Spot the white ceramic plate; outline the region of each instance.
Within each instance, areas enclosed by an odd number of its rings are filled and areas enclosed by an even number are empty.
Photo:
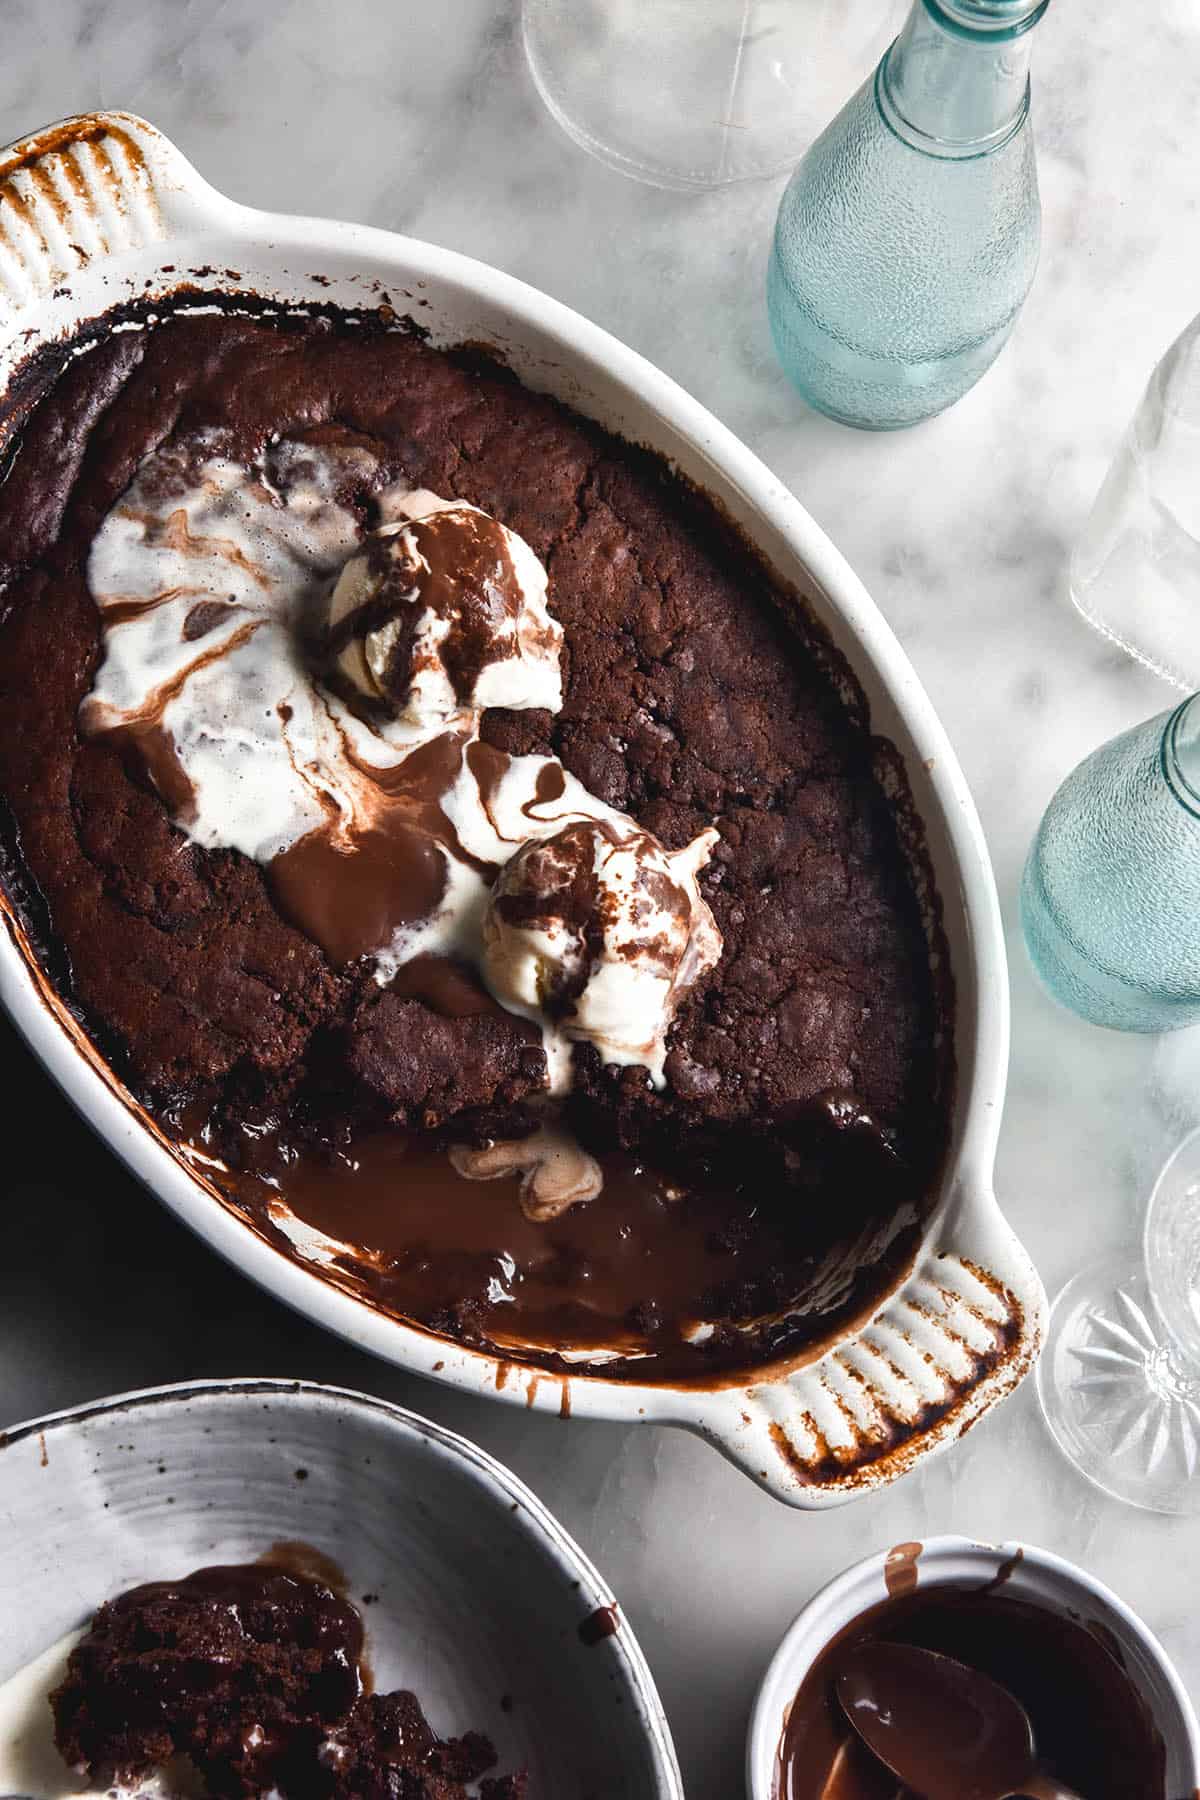
[[[711,495],[787,583],[800,588],[854,671],[870,706],[873,728],[896,745],[928,837],[956,985],[957,1104],[943,1183],[912,1269],[866,1323],[806,1360],[711,1389],[606,1380],[593,1372],[551,1377],[448,1342],[374,1310],[325,1275],[287,1259],[221,1206],[198,1168],[188,1166],[113,1077],[31,965],[16,920],[0,943],[0,999],[35,1050],[101,1136],[174,1212],[245,1273],[313,1319],[402,1366],[505,1401],[595,1417],[677,1423],[704,1436],[771,1492],[797,1506],[820,1509],[881,1485],[961,1433],[1023,1378],[1041,1342],[1046,1301],[1037,1275],[998,1207],[991,1178],[1008,1062],[1008,991],[1003,934],[985,842],[955,755],[901,648],[854,573],[796,499],[729,431],[660,372],[577,314],[498,271],[443,249],[359,226],[256,212],[220,196],[154,128],[126,113],[71,118],[0,153],[0,391],[25,358],[114,305],[178,290],[264,295],[282,307],[390,304],[417,317],[436,343],[485,342],[501,350],[518,377],[663,456]]]
[[[481,1449],[413,1414],[360,1394],[298,1382],[247,1381],[190,1385],[118,1397],[13,1428],[0,1439],[0,1683],[83,1622],[101,1601],[140,1581],[184,1575],[205,1565],[253,1560],[279,1541],[301,1541],[333,1559],[346,1576],[350,1598],[379,1597],[362,1608],[377,1691],[410,1686],[440,1734],[483,1729],[498,1748],[500,1772],[527,1765],[534,1800],[683,1800],[667,1724],[649,1670],[626,1621],[596,1644],[584,1644],[579,1626],[615,1599],[583,1554],[529,1490]]]

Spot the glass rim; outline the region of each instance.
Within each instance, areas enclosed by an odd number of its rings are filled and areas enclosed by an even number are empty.
[[[1192,694],[1183,700],[1174,710],[1166,721],[1160,745],[1160,765],[1165,782],[1174,799],[1194,817],[1200,818],[1200,790],[1189,777],[1180,754],[1180,732],[1184,717],[1195,703],[1200,705],[1200,694]]]
[[[1151,1250],[1153,1229],[1168,1188],[1180,1165],[1192,1157],[1197,1161],[1196,1180],[1200,1185],[1200,1157],[1195,1156],[1200,1144],[1200,1125],[1188,1132],[1175,1146],[1161,1166],[1154,1182],[1143,1218],[1141,1243],[1144,1267],[1151,1297],[1170,1338],[1191,1362],[1200,1360],[1200,1322],[1184,1307],[1180,1305],[1168,1282],[1161,1280],[1158,1258]]]
[[[977,39],[1005,40],[1017,37],[1034,28],[1047,10],[1050,0],[923,0],[926,11],[940,24],[956,34]]]

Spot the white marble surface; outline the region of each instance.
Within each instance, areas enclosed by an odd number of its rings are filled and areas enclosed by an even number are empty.
[[[1025,848],[1045,801],[1068,768],[1104,736],[1171,703],[1171,694],[1112,653],[1077,620],[1063,592],[1065,554],[1150,366],[1200,304],[1194,121],[1200,112],[1200,13],[1193,0],[1058,0],[1038,33],[1035,107],[1045,210],[1043,266],[1016,336],[992,374],[949,415],[905,436],[860,437],[808,414],[776,371],[761,306],[765,254],[779,182],[691,198],[637,187],[584,157],[543,114],[523,67],[511,0],[446,0],[435,9],[389,0],[205,0],[0,0],[0,142],[60,115],[101,105],[128,106],[161,125],[219,187],[250,203],[362,219],[451,245],[504,267],[579,308],[662,365],[738,431],[794,488],[860,571],[907,646],[956,744],[984,816],[1010,936],[1015,1013],[1012,1077],[998,1171],[999,1193],[1053,1291],[1093,1252],[1133,1243],[1153,1172],[1185,1126],[1200,1119],[1200,1036],[1128,1040],[1079,1025],[1036,991],[1014,930],[1014,893]],[[529,1417],[411,1381],[319,1335],[225,1269],[162,1214],[97,1147],[89,1192],[66,1190],[59,1161],[78,1127],[63,1111],[37,1143],[22,1139],[19,1120],[42,1082],[11,1049],[15,1106],[6,1115],[0,1291],[0,1418],[14,1419],[117,1389],[217,1373],[295,1374],[346,1382],[393,1396],[475,1436],[529,1479],[611,1577],[657,1673],[692,1800],[739,1793],[746,1712],[763,1667],[790,1617],[825,1578],[872,1547],[946,1530],[1028,1538],[1085,1563],[1144,1613],[1200,1690],[1200,1523],[1145,1516],[1105,1500],[1057,1455],[1028,1388],[939,1462],[887,1492],[823,1518],[793,1514],[765,1497],[700,1443],[677,1434]],[[114,1308],[114,1282],[137,1303]]]

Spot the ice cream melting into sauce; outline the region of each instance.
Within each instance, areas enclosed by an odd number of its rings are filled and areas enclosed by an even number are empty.
[[[27,1795],[33,1800],[55,1800],[84,1791],[88,1784],[81,1778],[73,1780],[55,1749],[53,1719],[47,1695],[64,1677],[70,1652],[83,1636],[82,1630],[72,1631],[21,1668],[0,1685],[0,1794]]]
[[[647,831],[618,829],[610,820],[583,820],[567,825],[549,838],[531,840],[511,857],[496,881],[484,921],[483,975],[492,993],[509,1009],[533,1019],[556,1019],[565,1040],[593,1043],[607,1062],[646,1065],[656,1085],[663,1086],[666,1030],[679,998],[721,954],[721,939],[695,880],[719,837],[711,828],[673,856]]]
[[[54,1742],[54,1721],[48,1696],[65,1677],[70,1653],[85,1635],[82,1629],[67,1634],[0,1684],[0,1795],[11,1795],[21,1800],[65,1800],[99,1791],[82,1775],[66,1768]],[[169,1766],[128,1785],[105,1785],[104,1800],[198,1800],[205,1790],[196,1773],[176,1759]]]
[[[570,1088],[573,1043],[588,1041],[607,1062],[641,1064],[661,1087],[666,1036],[680,999],[721,956],[721,937],[696,882],[718,836],[712,828],[673,854],[628,816],[600,802],[553,757],[505,755],[478,737],[485,707],[560,710],[562,630],[546,607],[547,572],[525,541],[475,506],[394,484],[361,446],[274,441],[249,467],[215,434],[153,452],[103,523],[93,543],[88,577],[102,620],[103,657],[79,718],[84,732],[115,734],[134,749],[176,824],[204,849],[234,848],[262,864],[279,907],[340,966],[369,955],[382,986],[417,955],[476,965],[498,1003],[540,1025],[552,1097]],[[483,1180],[521,1167],[523,1203],[532,1218],[549,1218],[600,1190],[600,1168],[551,1121],[525,1143],[455,1157],[460,1172]]]
[[[397,503],[398,518],[379,527],[344,566],[330,601],[330,641],[338,673],[364,698],[419,729],[452,723],[462,711],[496,706],[560,710],[562,629],[547,610],[545,569],[524,540],[484,512],[464,502],[442,500],[426,490],[415,490]]]

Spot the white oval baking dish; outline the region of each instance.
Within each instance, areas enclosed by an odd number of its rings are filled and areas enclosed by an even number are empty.
[[[364,226],[261,213],[220,196],[153,126],[124,113],[68,119],[0,152],[0,393],[27,355],[115,305],[189,285],[201,291],[250,292],[293,306],[329,301],[412,310],[437,343],[486,342],[499,350],[520,378],[661,455],[713,496],[785,581],[801,588],[862,684],[875,730],[898,746],[928,837],[956,982],[957,1096],[952,1145],[915,1265],[865,1325],[794,1366],[708,1389],[611,1381],[594,1372],[563,1376],[505,1363],[391,1319],[256,1238],[158,1135],[33,969],[15,918],[0,946],[0,997],[27,1040],[97,1132],[180,1218],[240,1269],[305,1314],[389,1360],[460,1387],[578,1416],[674,1423],[706,1437],[771,1493],[802,1508],[821,1509],[879,1485],[956,1437],[1021,1380],[1040,1347],[1046,1299],[1035,1270],[999,1210],[991,1187],[1008,1052],[1008,990],[1003,936],[988,856],[973,804],[949,743],[905,656],[859,580],[789,490],[702,407],[640,357],[566,307],[498,271],[442,249]]]

